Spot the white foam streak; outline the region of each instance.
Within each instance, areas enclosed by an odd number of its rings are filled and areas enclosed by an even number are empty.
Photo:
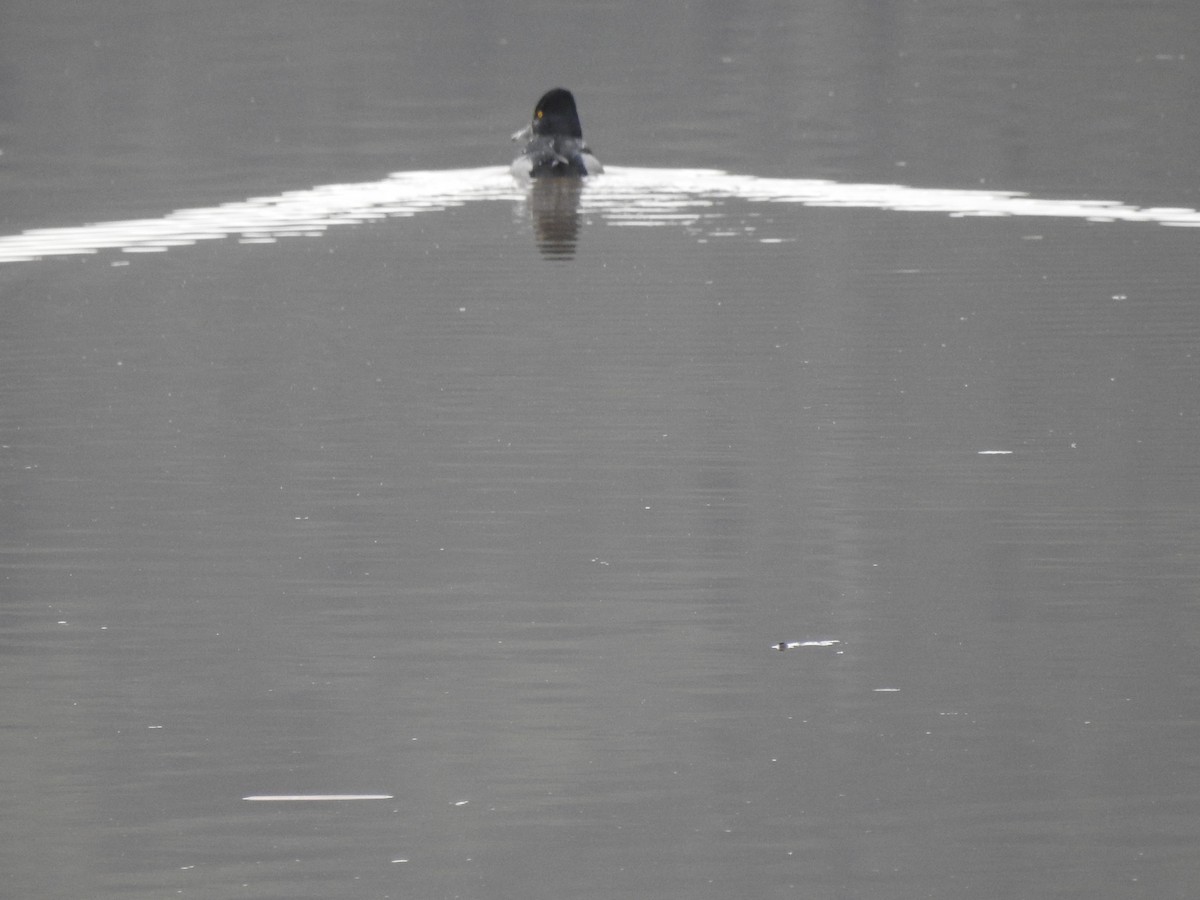
[[[34,229],[0,239],[0,262],[28,261],[55,256],[90,254],[109,249],[130,253],[163,252],[168,248],[233,237],[245,243],[270,243],[285,237],[320,235],[327,228],[391,217],[407,217],[480,201],[524,202],[527,189],[514,182],[507,167],[401,172],[377,182],[329,185],[202,208],[178,210],[163,217],[99,223],[74,227]],[[1008,191],[935,189],[883,184],[845,184],[826,180],[761,178],[706,169],[667,169],[608,167],[604,175],[590,179],[580,197],[580,209],[617,226],[691,225],[722,219],[721,203],[731,200],[779,204],[938,213],[961,217],[1046,217],[1101,222],[1140,222],[1189,227],[1200,227],[1200,211],[1183,207],[1142,208],[1107,200],[1043,199]]]

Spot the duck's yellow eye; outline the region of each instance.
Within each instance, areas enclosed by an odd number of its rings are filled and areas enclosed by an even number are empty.
[[[540,109],[536,111],[535,115],[538,119],[542,118],[544,114],[542,110],[541,111]]]

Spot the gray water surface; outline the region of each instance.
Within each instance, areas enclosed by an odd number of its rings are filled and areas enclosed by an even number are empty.
[[[692,7],[390,4],[88,5],[11,3],[1,15],[0,162],[0,663],[5,697],[0,732],[0,894],[17,898],[991,898],[1192,898],[1199,883],[1200,331],[1195,132],[1191,5],[1039,10],[1020,3]],[[560,81],[577,90],[586,133],[612,173],[578,190],[521,188],[500,169],[539,92]],[[384,795],[389,798],[259,802],[280,795]]]

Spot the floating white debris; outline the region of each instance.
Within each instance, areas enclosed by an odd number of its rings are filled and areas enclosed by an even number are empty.
[[[979,450],[977,455],[1012,455],[1013,451],[1012,450],[994,449]]]
[[[394,799],[394,795],[382,794],[300,794],[296,795],[252,795],[241,798],[247,801],[282,802],[309,801],[379,800]]]
[[[781,651],[806,647],[829,647],[841,643],[841,640],[828,639],[823,640],[807,641],[798,642],[794,641],[790,642],[782,641],[771,645],[772,649],[780,650]]]

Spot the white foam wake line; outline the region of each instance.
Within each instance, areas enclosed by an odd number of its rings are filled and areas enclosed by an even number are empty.
[[[245,242],[270,242],[282,237],[319,234],[329,227],[389,217],[411,216],[483,200],[524,201],[527,191],[514,182],[505,166],[470,169],[400,172],[378,182],[327,185],[204,208],[182,209],[161,217],[32,230],[0,238],[0,263],[95,253],[109,249],[127,252],[156,252],[201,241],[236,237]],[[580,196],[580,208],[616,225],[669,225],[721,218],[714,207],[724,200],[937,213],[959,216],[1049,217],[1104,222],[1143,222],[1177,226],[1200,227],[1200,212],[1190,208],[1160,207],[1142,208],[1114,201],[1034,198],[1017,192],[918,188],[901,185],[840,183],[826,180],[761,178],[704,169],[668,169],[609,167],[603,175],[590,179]]]

